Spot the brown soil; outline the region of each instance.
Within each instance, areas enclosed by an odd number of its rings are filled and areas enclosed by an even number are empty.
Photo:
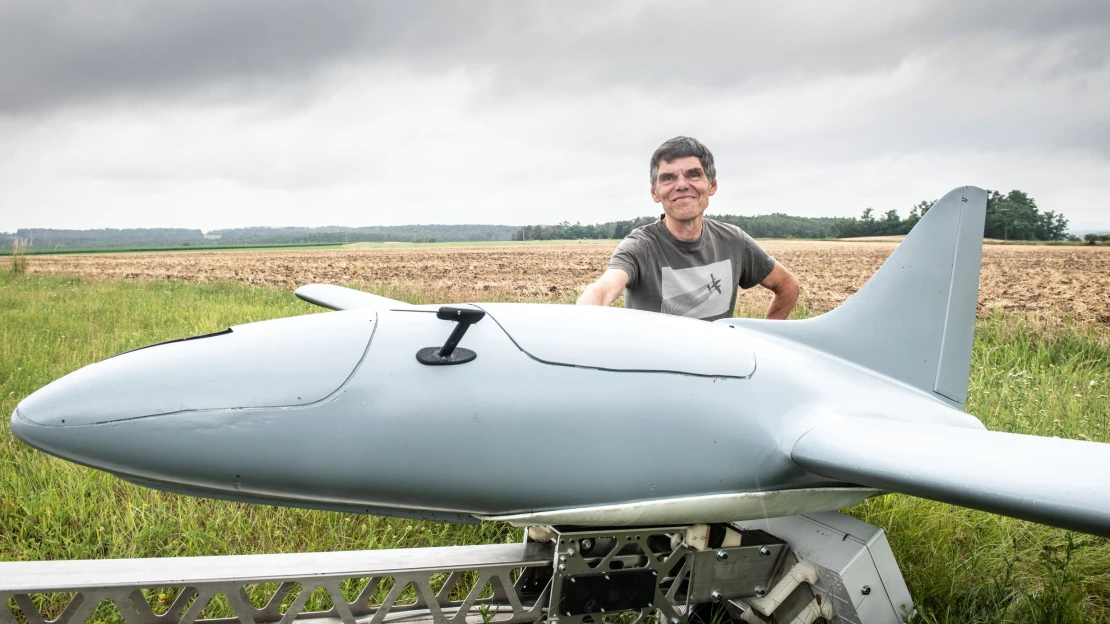
[[[443,302],[491,300],[571,301],[584,286],[604,271],[613,245],[550,246],[234,252],[209,252],[54,256],[33,257],[28,270],[42,274],[76,274],[97,279],[171,279],[191,282],[225,280],[290,287],[316,282],[391,287],[400,292],[429,292]],[[981,315],[1000,310],[1034,313],[1048,319],[1072,318],[1084,324],[1110,324],[1110,247],[987,245],[984,250],[979,306]],[[896,246],[891,242],[831,242],[771,240],[764,243],[767,250],[800,278],[803,302],[816,313],[838,306],[873,274]],[[758,287],[741,295],[740,307],[764,307],[770,296]]]

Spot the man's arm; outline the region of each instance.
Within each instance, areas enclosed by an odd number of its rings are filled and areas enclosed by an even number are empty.
[[[800,292],[800,288],[796,277],[782,265],[776,262],[770,274],[759,284],[772,291],[774,295],[768,307],[766,318],[779,320],[786,319],[796,303]]]
[[[629,277],[623,269],[610,268],[596,281],[586,287],[575,303],[579,305],[596,305],[607,306],[612,304],[621,294],[627,284]]]

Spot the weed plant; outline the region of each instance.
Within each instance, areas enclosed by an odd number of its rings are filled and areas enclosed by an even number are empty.
[[[26,273],[28,264],[27,255],[29,245],[26,239],[18,237],[12,239],[11,258],[11,273],[15,276],[20,276]]]
[[[19,443],[10,433],[7,417],[23,397],[64,374],[117,353],[164,340],[213,332],[235,324],[320,311],[281,289],[225,283],[101,282],[0,273],[0,432],[0,559],[19,561],[297,552],[517,542],[521,531],[496,523],[468,526],[231,503],[169,494],[134,486],[103,473],[53,458]],[[1110,541],[898,494],[869,499],[847,512],[885,529],[919,610],[916,623],[1110,622]],[[997,315],[978,322],[967,409],[992,429],[1110,442],[1110,330],[1047,324],[1025,317]],[[450,293],[397,285],[366,290],[418,303],[456,301]],[[91,621],[120,621],[116,608],[106,602],[92,616]],[[204,610],[203,617],[232,615],[227,605],[216,601]],[[173,601],[175,589],[149,596],[156,607]],[[55,616],[65,602],[59,597],[41,604],[44,611]],[[313,596],[309,605],[313,610],[329,606],[323,597]],[[274,588],[251,588],[256,603]],[[803,305],[795,314],[808,315]]]

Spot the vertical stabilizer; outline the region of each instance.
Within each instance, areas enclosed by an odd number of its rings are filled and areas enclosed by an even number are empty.
[[[744,319],[722,321],[798,341],[869,368],[962,405],[966,399],[978,292],[987,192],[971,186],[953,190],[936,202],[870,280],[841,306],[819,317],[798,321],[771,321]]]

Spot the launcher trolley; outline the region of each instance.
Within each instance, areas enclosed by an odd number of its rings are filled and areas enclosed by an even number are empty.
[[[559,622],[566,624],[655,622],[673,624],[741,622],[896,624],[912,611],[911,599],[882,530],[842,514],[832,512],[729,524],[603,529],[529,527],[524,543],[341,552],[144,559],[0,563],[0,624],[48,624],[36,605],[53,594],[72,595],[54,624],[84,623],[101,601],[112,601],[127,624],[183,624],[239,621],[245,624],[308,623],[379,624],[397,622],[456,624]],[[235,618],[201,618],[209,603],[222,597]],[[251,601],[250,589],[265,584],[274,591],[262,605]],[[307,607],[310,596],[326,594],[330,609],[312,612]],[[167,588],[176,589],[172,603],[155,608]]]

